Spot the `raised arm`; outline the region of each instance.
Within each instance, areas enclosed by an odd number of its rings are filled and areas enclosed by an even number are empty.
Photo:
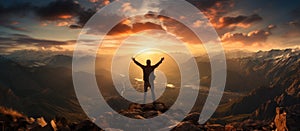
[[[163,56],[160,61],[153,66],[156,68],[163,62],[164,58]]]
[[[145,66],[143,65],[137,61],[136,62],[135,58],[133,58],[131,59],[135,62],[134,63],[141,67]]]

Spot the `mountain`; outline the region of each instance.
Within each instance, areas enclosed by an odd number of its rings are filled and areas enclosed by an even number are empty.
[[[57,55],[56,53],[49,51],[45,51],[27,50],[18,50],[9,54],[4,56],[4,57],[17,63],[23,66],[32,67],[37,67],[46,65],[45,60],[45,59],[49,59],[47,58]]]
[[[285,50],[273,50],[265,52],[260,51],[256,53],[252,56],[247,59],[246,63],[243,68],[250,73],[261,73],[261,76],[257,76],[260,78],[263,78],[265,82],[260,86],[253,89],[249,94],[242,98],[232,103],[228,103],[227,105],[220,106],[219,110],[218,115],[229,116],[231,115],[236,116],[244,114],[250,114],[250,118],[255,119],[266,120],[273,121],[275,114],[275,107],[281,107],[289,113],[287,117],[288,121],[287,123],[291,130],[300,129],[299,125],[294,123],[300,123],[299,111],[300,105],[300,58],[300,51],[297,49],[287,49]],[[253,82],[257,82],[254,79]]]
[[[70,68],[72,63],[72,57],[65,55],[56,55],[54,56],[45,58],[44,60],[47,66],[54,67],[63,67]]]
[[[1,89],[0,105],[6,107],[14,109],[23,113],[29,116],[37,117],[41,115],[48,118],[52,118],[56,115],[62,114],[67,115],[65,116],[74,120],[84,118],[83,112],[80,107],[76,97],[72,83],[71,69],[63,67],[48,67],[46,66],[38,68],[33,68],[25,67],[15,62],[4,57],[0,56],[0,91]]]
[[[224,94],[220,106],[211,121],[215,120],[220,123],[229,122],[240,122],[247,119],[272,121],[277,106],[284,107],[288,114],[288,126],[298,129],[295,123],[299,123],[300,106],[299,97],[300,84],[299,67],[300,60],[299,49],[287,49],[285,50],[279,50],[261,51],[237,57],[242,52],[234,53],[233,57],[227,58],[227,81]],[[24,59],[11,56],[21,56],[22,52],[18,55],[12,55],[0,56],[0,105],[4,107],[10,108],[29,116],[38,117],[43,116],[50,119],[57,115],[63,115],[72,121],[87,119],[77,100],[74,89],[72,79],[72,57],[67,55],[45,55],[37,57],[30,55],[31,58]],[[108,99],[108,103],[117,110],[127,108],[127,105],[121,105],[119,100],[113,99],[116,92],[110,78],[110,73],[106,64],[110,62],[111,57],[104,56],[96,59],[96,76],[97,82],[103,84],[101,91],[105,92],[103,95]],[[210,83],[210,63],[204,57],[196,57],[202,86],[197,101],[197,105],[194,109],[201,109],[207,95]],[[167,88],[166,91],[170,93],[164,96],[160,100],[171,102],[165,103],[167,106],[172,105],[172,100],[177,98],[178,90],[177,83],[173,83],[175,88]],[[89,56],[85,56],[80,58],[83,68],[88,69],[87,63],[93,58]],[[81,90],[86,94],[95,94],[86,82],[87,87]],[[186,95],[196,90],[188,87],[183,93]],[[92,75],[87,72],[77,72],[84,74],[83,76]],[[166,71],[167,76],[173,71],[170,69]],[[126,93],[129,95],[133,93],[129,88]],[[171,76],[170,80],[177,80],[176,76]],[[189,69],[188,65],[181,63],[183,67]],[[138,86],[142,83],[135,82],[133,86]],[[184,106],[189,101],[184,101],[182,106]],[[91,110],[97,111],[96,108]],[[191,60],[188,59],[183,62]]]

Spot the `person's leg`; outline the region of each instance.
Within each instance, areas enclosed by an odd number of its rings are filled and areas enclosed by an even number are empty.
[[[150,86],[152,97],[153,103],[156,99],[156,98],[154,90],[154,81],[151,81]]]
[[[144,92],[144,97],[143,104],[147,104],[146,103],[147,92]]]
[[[146,104],[147,91],[149,86],[149,82],[145,81],[144,84],[144,99],[143,103]]]

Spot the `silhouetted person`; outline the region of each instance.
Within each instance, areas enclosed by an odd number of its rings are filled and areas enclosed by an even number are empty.
[[[159,62],[152,66],[151,65],[151,60],[148,59],[146,62],[146,65],[142,65],[142,64],[135,60],[135,58],[132,58],[132,59],[136,65],[137,63],[137,65],[142,68],[143,72],[144,88],[144,103],[146,103],[146,99],[148,88],[149,87],[150,87],[152,95],[152,100],[155,101],[156,97],[155,99],[154,86],[154,82],[155,76],[153,71],[161,64],[164,59],[164,56]]]

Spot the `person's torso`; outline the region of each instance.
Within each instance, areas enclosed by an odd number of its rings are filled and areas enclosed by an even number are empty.
[[[144,80],[148,81],[149,80],[154,80],[155,76],[153,72],[155,68],[152,66],[145,66],[143,69],[143,76]]]

